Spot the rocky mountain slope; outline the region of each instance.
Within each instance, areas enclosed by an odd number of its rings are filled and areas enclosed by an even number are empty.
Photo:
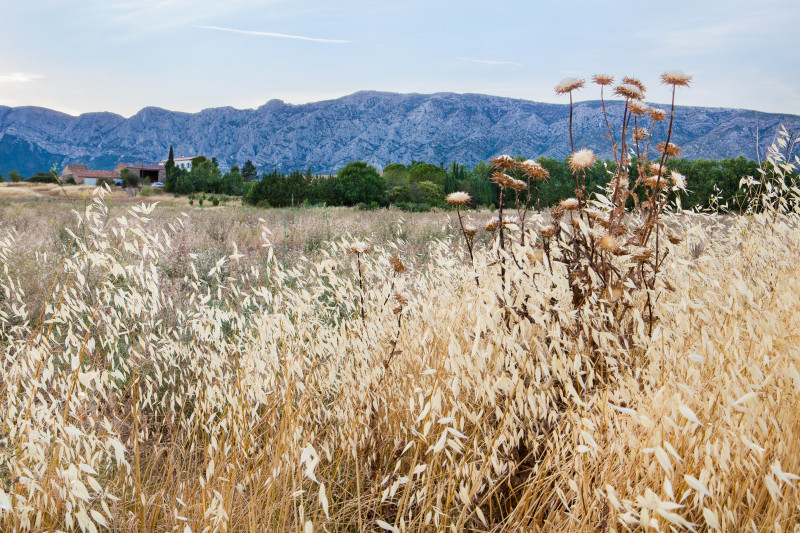
[[[273,99],[257,109],[241,110],[228,107],[208,109],[192,114],[147,107],[128,119],[111,113],[88,113],[76,117],[39,107],[0,107],[0,174],[16,168],[25,175],[74,162],[88,163],[90,168],[109,169],[120,162],[165,160],[170,145],[174,146],[176,156],[201,154],[217,158],[223,168],[252,159],[260,169],[309,169],[321,173],[334,172],[351,160],[365,160],[380,168],[391,162],[409,162],[413,159],[437,163],[456,161],[469,165],[501,153],[537,157],[542,155],[561,158],[568,154],[568,106],[476,94],[404,94],[364,91],[337,99],[295,106]],[[800,130],[800,116],[761,113],[738,109],[678,107],[673,142],[683,147],[688,158],[756,157],[757,133],[762,155],[782,122],[791,130]],[[609,141],[601,136],[607,131],[599,101],[585,101],[575,105],[574,122],[576,148],[588,147],[610,157]],[[622,102],[607,103],[612,122],[621,120]],[[665,127],[662,123],[656,130],[658,135]]]

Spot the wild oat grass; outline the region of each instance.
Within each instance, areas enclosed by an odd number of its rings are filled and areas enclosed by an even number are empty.
[[[109,208],[102,192],[61,226],[60,255],[17,240],[28,231],[20,206],[7,206],[23,218],[0,239],[0,530],[165,531],[623,531],[628,530],[797,531],[800,410],[800,219],[797,196],[785,183],[790,166],[775,149],[772,172],[742,183],[761,198],[749,214],[724,216],[666,208],[659,211],[659,250],[629,243],[630,233],[647,222],[650,210],[625,213],[612,242],[588,226],[614,210],[579,194],[555,219],[537,212],[498,213],[493,234],[474,229],[475,246],[463,247],[467,227],[485,224],[486,213],[441,213],[422,254],[401,230],[387,236],[383,219],[361,219],[374,230],[337,235],[285,259],[280,224],[266,218],[251,228],[251,214],[194,220],[177,209],[141,205]],[[621,275],[605,287],[587,261],[571,259],[584,234],[596,238],[603,263]],[[19,267],[27,259],[46,273],[41,305],[32,307]],[[634,273],[656,257],[658,273],[637,287]],[[207,260],[190,246],[193,238],[222,251]],[[324,228],[321,211],[301,215],[306,224]],[[237,230],[212,236],[214,228],[226,223]],[[342,209],[340,222],[360,214]]]

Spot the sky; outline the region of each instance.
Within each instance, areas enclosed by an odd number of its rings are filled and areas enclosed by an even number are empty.
[[[678,90],[676,104],[754,109],[760,111],[800,114],[800,47],[795,36],[800,22],[799,0],[673,0],[669,2],[596,0],[502,1],[373,0],[369,1],[295,0],[0,0],[0,106],[36,105],[75,114],[108,110],[129,117],[148,105],[189,113],[212,107],[257,108],[273,98],[296,104],[336,98],[361,90],[427,93],[439,92],[480,93],[546,102],[567,102],[554,94],[554,86],[565,77],[588,78],[597,73],[638,77],[648,86],[648,102],[669,102],[670,90],[658,82],[661,72],[680,69],[693,77],[692,88]],[[590,84],[576,95],[577,100],[599,98],[598,88]]]

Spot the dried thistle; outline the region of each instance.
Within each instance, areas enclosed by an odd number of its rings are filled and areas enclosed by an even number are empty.
[[[489,160],[492,167],[501,169],[505,171],[512,170],[517,167],[517,163],[511,156],[507,155],[500,155]]]
[[[393,255],[390,259],[390,264],[395,274],[401,274],[406,271],[406,267],[402,261],[397,255]]]
[[[510,176],[502,172],[497,172],[493,173],[490,180],[502,188],[510,187],[511,183],[515,179]]]
[[[615,79],[613,77],[605,74],[596,74],[592,76],[593,82],[598,85],[603,86],[611,85]]]
[[[642,102],[637,100],[632,100],[629,104],[629,109],[633,114],[638,116],[642,116],[648,113],[650,108],[649,106]]]
[[[570,169],[574,172],[581,171],[590,168],[595,164],[596,156],[592,150],[586,149],[585,148],[579,150],[571,155],[569,159],[569,163]]]
[[[643,92],[636,86],[632,84],[623,84],[618,86],[614,90],[614,94],[632,100],[642,100],[644,96]]]
[[[672,143],[661,142],[657,144],[656,150],[667,157],[678,157],[682,153],[682,149],[676,145]]]
[[[649,110],[649,115],[651,119],[655,122],[660,122],[665,120],[666,116],[664,111],[656,108],[650,107]]]
[[[349,252],[356,254],[364,254],[370,252],[370,247],[367,243],[360,241],[355,241],[349,245]]]
[[[638,79],[634,77],[623,77],[622,83],[632,85],[638,88],[642,93],[646,93],[646,88],[644,84]]]
[[[661,75],[661,79],[662,83],[666,85],[679,86],[684,86],[689,87],[692,77],[679,70],[666,72]]]
[[[448,205],[461,206],[466,205],[470,203],[472,199],[468,193],[464,192],[454,192],[447,195],[445,199]]]
[[[555,91],[557,95],[567,94],[584,87],[585,83],[585,80],[577,78],[565,78],[555,87]]]
[[[529,159],[518,164],[519,168],[529,177],[534,180],[541,181],[549,178],[549,172],[536,161]]]
[[[567,211],[575,210],[580,206],[580,202],[575,198],[568,198],[563,200],[559,204],[559,206],[562,210]]]

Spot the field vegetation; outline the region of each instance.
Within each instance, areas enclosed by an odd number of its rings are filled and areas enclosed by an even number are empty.
[[[0,206],[0,519],[1,530],[164,531],[794,531],[800,523],[800,450],[800,312],[800,195],[782,131],[763,170],[741,181],[742,214],[678,208],[686,178],[666,164],[680,153],[669,139],[649,139],[651,123],[672,117],[647,108],[639,80],[627,78],[612,89],[627,101],[625,118],[611,129],[616,162],[599,189],[587,187],[587,172],[597,163],[593,152],[577,147],[568,160],[573,195],[547,209],[536,209],[537,188],[550,174],[539,162],[499,156],[490,161],[492,182],[498,191],[496,211],[475,210],[468,190],[448,194],[449,212],[407,213],[392,209],[373,212],[342,208],[270,210],[110,204],[105,188],[77,204],[6,203]],[[669,72],[662,79],[675,91],[690,84],[684,73]],[[567,78],[555,89],[570,97],[585,81]],[[610,77],[594,76],[602,90],[613,85]]]

